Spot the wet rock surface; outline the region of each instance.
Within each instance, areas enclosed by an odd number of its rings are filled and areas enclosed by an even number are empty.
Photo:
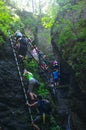
[[[18,72],[16,67],[15,62],[12,51],[12,49],[11,49],[9,41],[7,42],[8,44],[3,45],[0,49],[0,126],[2,129],[3,130],[27,130],[28,124],[26,121],[27,116],[27,112],[25,103],[23,91],[21,87],[20,78],[19,80]]]

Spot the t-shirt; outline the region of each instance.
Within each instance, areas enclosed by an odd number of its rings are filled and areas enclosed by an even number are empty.
[[[54,70],[53,75],[54,79],[58,79],[59,75],[59,72],[55,71]]]
[[[22,75],[24,76],[29,80],[33,79],[33,74],[31,73],[27,74],[29,73],[25,74]]]

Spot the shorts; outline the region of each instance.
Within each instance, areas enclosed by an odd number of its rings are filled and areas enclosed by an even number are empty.
[[[29,81],[29,86],[28,91],[31,92],[33,91],[34,87],[35,87],[39,86],[39,82],[35,79],[34,78],[30,80]]]
[[[55,81],[53,82],[58,82],[58,78],[57,78],[53,80]]]

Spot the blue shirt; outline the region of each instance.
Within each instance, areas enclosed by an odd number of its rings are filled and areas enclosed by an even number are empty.
[[[58,79],[59,77],[59,72],[55,71],[54,70],[53,75],[54,79]]]

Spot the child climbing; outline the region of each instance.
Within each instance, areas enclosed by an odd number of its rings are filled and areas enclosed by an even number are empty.
[[[54,69],[53,73],[51,74],[53,74],[54,84],[56,86],[60,85],[59,84],[59,71],[55,69]]]
[[[53,63],[53,67],[54,69],[58,69],[59,65],[56,59],[55,61],[54,59]]]
[[[37,49],[36,45],[33,46],[32,54],[35,60],[39,61],[38,54],[38,47]]]

